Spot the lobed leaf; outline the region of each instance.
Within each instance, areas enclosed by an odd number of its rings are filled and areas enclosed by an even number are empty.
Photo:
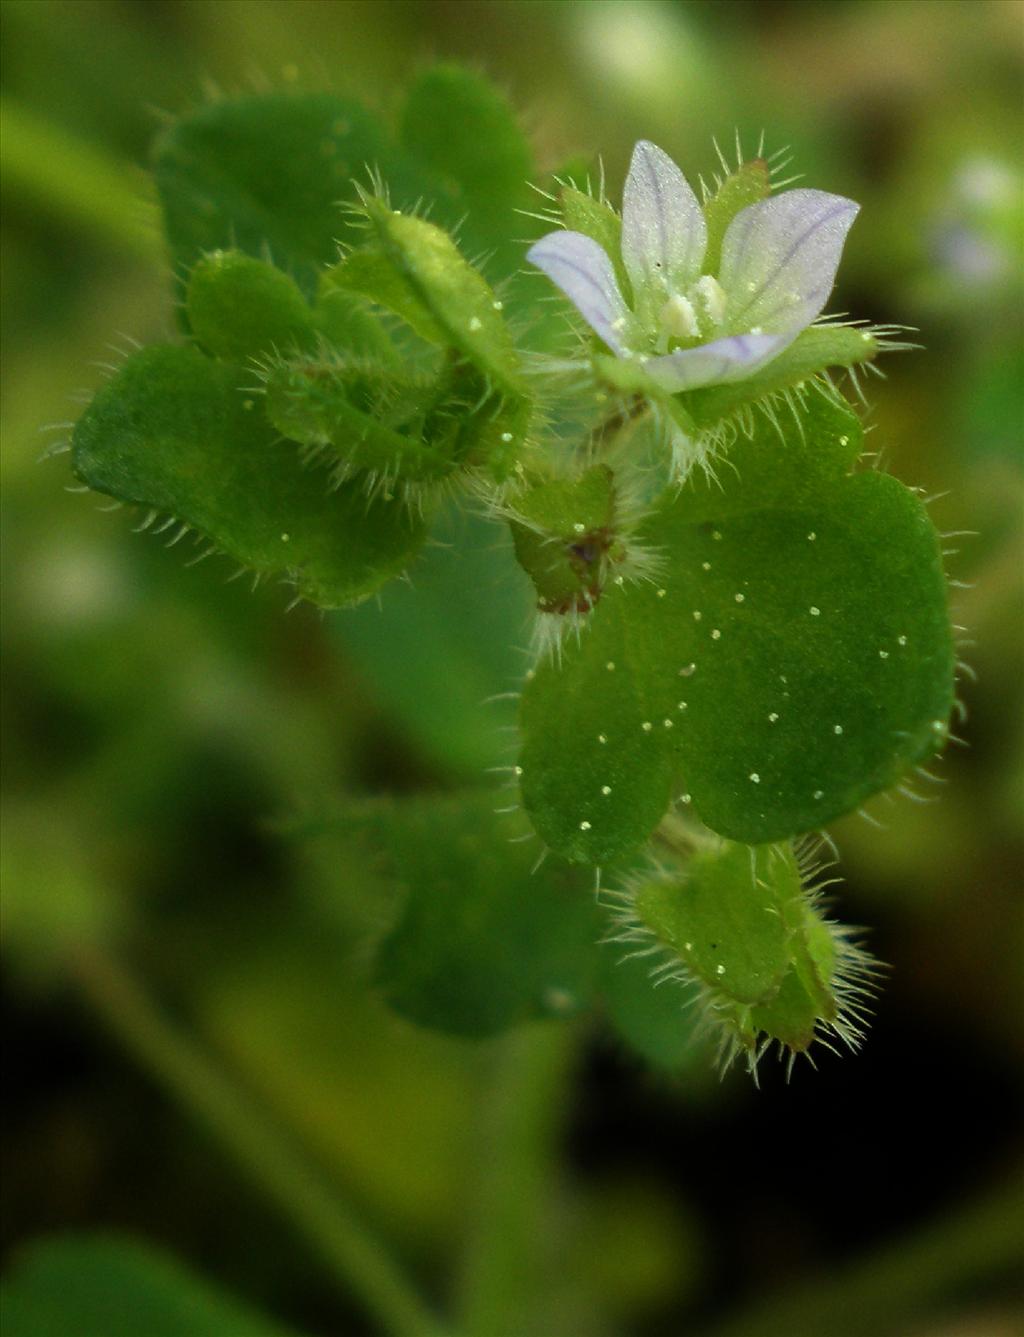
[[[302,596],[326,608],[359,603],[404,568],[425,540],[425,526],[401,505],[369,501],[360,486],[351,483],[330,491],[324,472],[302,466],[295,444],[280,439],[259,409],[259,398],[238,389],[244,374],[234,365],[212,362],[192,347],[155,346],[135,354],[96,396],[74,429],[73,459],[76,476],[98,492],[172,516],[211,539],[216,547],[259,574],[279,574],[291,581]]]
[[[496,794],[480,794],[368,804],[347,814],[342,823],[362,835],[404,889],[405,899],[399,918],[378,948],[374,977],[396,1010],[422,1025],[469,1037],[488,1036],[528,1018],[570,1015],[589,1002],[598,966],[597,943],[602,927],[588,878],[559,860],[549,860],[535,873],[536,847],[516,840],[529,830],[517,814],[495,812]]]
[[[919,499],[891,477],[868,473],[837,479],[814,494],[766,495],[763,510],[729,512],[727,489],[720,522],[698,517],[686,492],[664,503],[646,528],[645,539],[663,558],[662,589],[641,585],[609,589],[591,615],[579,643],[567,642],[559,662],[544,662],[523,691],[523,801],[543,839],[568,858],[602,863],[640,845],[680,791],[713,831],[752,845],[814,829],[857,807],[944,743],[952,700],[953,656],[938,538]],[[778,449],[794,448],[794,427]]]
[[[461,245],[470,255],[483,257],[484,270],[497,275],[513,275],[522,265],[522,246],[513,239],[522,234],[519,210],[528,207],[529,195],[527,185],[533,171],[531,150],[508,100],[490,81],[470,70],[454,64],[439,64],[423,72],[410,89],[401,118],[400,139],[411,158],[427,167],[449,190],[436,215],[445,226],[458,229]]]
[[[418,168],[392,144],[377,120],[360,103],[329,93],[280,92],[216,102],[174,123],[157,142],[153,168],[175,265],[187,271],[206,253],[236,248],[258,259],[268,259],[294,277],[308,297],[314,295],[319,270],[336,260],[339,242],[356,242],[362,234],[338,205],[356,200],[356,179],[365,179],[368,165],[382,174],[397,205],[409,206],[428,189],[435,193]]]

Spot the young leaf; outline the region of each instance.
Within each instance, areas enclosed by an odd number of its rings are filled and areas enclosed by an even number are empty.
[[[85,1235],[50,1238],[33,1243],[26,1252],[15,1259],[2,1289],[2,1326],[5,1337],[113,1337],[118,1334],[152,1337],[287,1337],[296,1335],[196,1276],[171,1256],[134,1240]]]
[[[586,611],[599,596],[609,553],[614,558],[616,545],[612,529],[615,509],[614,477],[606,465],[596,465],[576,479],[544,482],[515,497],[515,517],[510,523],[518,562],[530,576],[539,597],[539,608],[546,612],[565,612],[573,608]]]
[[[311,347],[315,340],[314,315],[298,286],[278,268],[237,251],[215,251],[201,259],[192,270],[187,288],[186,307],[189,327],[197,342],[214,356],[239,364],[261,354]]]
[[[156,346],[135,354],[96,396],[74,430],[73,459],[77,476],[96,491],[163,513],[208,537],[217,548],[259,574],[279,573],[293,583],[302,596],[326,608],[359,603],[405,567],[425,539],[425,526],[401,505],[368,500],[362,488],[352,483],[330,491],[324,471],[303,467],[295,444],[280,440],[260,410],[259,399],[238,389],[245,376],[237,366],[214,362],[190,347]]]
[[[548,860],[535,874],[536,845],[509,842],[529,831],[519,815],[495,813],[496,794],[483,794],[371,804],[346,815],[342,824],[360,833],[407,893],[398,921],[379,946],[375,975],[393,1008],[422,1025],[470,1037],[488,1036],[528,1018],[569,1015],[588,1003],[598,965],[597,944],[602,928],[589,879],[558,860]]]
[[[851,940],[850,932],[825,917],[820,902],[820,888],[812,884],[821,869],[787,843],[754,848],[701,837],[685,862],[677,863],[674,855],[654,871],[629,878],[623,891],[609,893],[615,928],[610,941],[629,946],[657,980],[669,988],[682,987],[701,1008],[706,1029],[719,1033],[719,1053],[726,1066],[745,1050],[751,1070],[771,1040],[794,1054],[806,1051],[816,1039],[831,1035],[854,1049],[860,1041],[878,964]]]
[[[774,998],[791,964],[787,929],[780,909],[801,895],[800,875],[792,859],[779,859],[772,847],[749,848],[735,843],[699,851],[690,858],[681,877],[676,882],[662,877],[638,883],[633,897],[637,915],[662,941],[671,945],[692,977],[710,987],[724,989],[733,1000],[754,1005]]]
[[[356,294],[370,300],[396,315],[424,340],[439,347],[448,343],[446,334],[425,303],[387,257],[380,246],[370,245],[353,251],[323,273],[320,282],[320,301],[322,305],[333,299],[335,293]]]
[[[367,201],[367,214],[376,229],[382,251],[421,305],[425,307],[441,334],[444,344],[457,350],[482,373],[497,390],[520,396],[524,391],[518,355],[502,313],[502,304],[479,272],[468,263],[448,233],[421,218],[396,212],[378,201]]]

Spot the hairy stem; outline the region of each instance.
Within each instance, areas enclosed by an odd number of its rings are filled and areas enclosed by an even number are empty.
[[[78,951],[71,961],[72,974],[95,1012],[141,1065],[213,1134],[257,1187],[277,1204],[318,1253],[350,1295],[355,1293],[383,1330],[395,1337],[446,1337],[447,1329],[433,1317],[382,1245],[324,1183],[324,1179],[248,1096],[230,1081],[207,1054],[163,1017],[136,981],[114,961],[98,951]]]

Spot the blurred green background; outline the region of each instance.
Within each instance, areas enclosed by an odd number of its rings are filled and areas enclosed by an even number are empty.
[[[713,140],[790,148],[807,183],[862,202],[831,309],[919,327],[923,350],[886,360],[887,381],[870,381],[872,439],[891,471],[936,497],[931,513],[951,538],[954,621],[966,629],[963,742],[937,765],[939,802],[881,801],[834,832],[843,857],[842,918],[873,925],[871,948],[893,966],[864,1054],[763,1079],[649,1069],[595,1018],[560,1041],[551,1119],[541,1128],[531,1298],[515,1332],[531,1337],[724,1332],[1010,1337],[1024,1320],[1011,1200],[1021,1196],[1022,915],[1022,503],[1024,386],[1024,7],[1015,0],[758,0],[696,3],[644,0],[4,0],[3,100],[4,909],[8,1069],[2,1249],[14,1264],[29,1243],[54,1231],[110,1230],[144,1239],[307,1334],[376,1331],[230,1161],[129,1057],[61,970],[54,941],[115,942],[137,976],[304,1147],[440,1301],[476,1244],[480,1166],[516,1153],[502,1120],[517,1107],[515,1040],[468,1045],[398,1020],[365,985],[367,944],[390,913],[390,890],[337,840],[283,834],[280,821],[348,795],[401,794],[479,784],[508,754],[509,703],[483,704],[522,675],[528,600],[494,531],[465,519],[452,523],[472,558],[435,547],[405,586],[352,613],[285,612],[287,591],[224,583],[229,570],[131,531],[132,517],[70,492],[66,456],[40,461],[127,341],[167,338],[176,319],[143,166],[161,122],[212,94],[296,84],[355,93],[387,116],[413,74],[434,58],[464,59],[493,77],[521,111],[542,168],[600,151],[614,199],[635,139],[655,139],[691,174],[714,170]]]

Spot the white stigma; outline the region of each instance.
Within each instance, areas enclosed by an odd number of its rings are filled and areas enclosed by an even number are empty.
[[[712,326],[717,327],[721,325],[724,319],[727,299],[724,291],[719,283],[713,276],[704,275],[697,281],[692,290],[695,300],[699,302]]]
[[[692,304],[687,298],[679,294],[674,294],[664,304],[660,310],[658,320],[663,330],[672,337],[680,339],[700,338],[701,332],[696,313]]]

